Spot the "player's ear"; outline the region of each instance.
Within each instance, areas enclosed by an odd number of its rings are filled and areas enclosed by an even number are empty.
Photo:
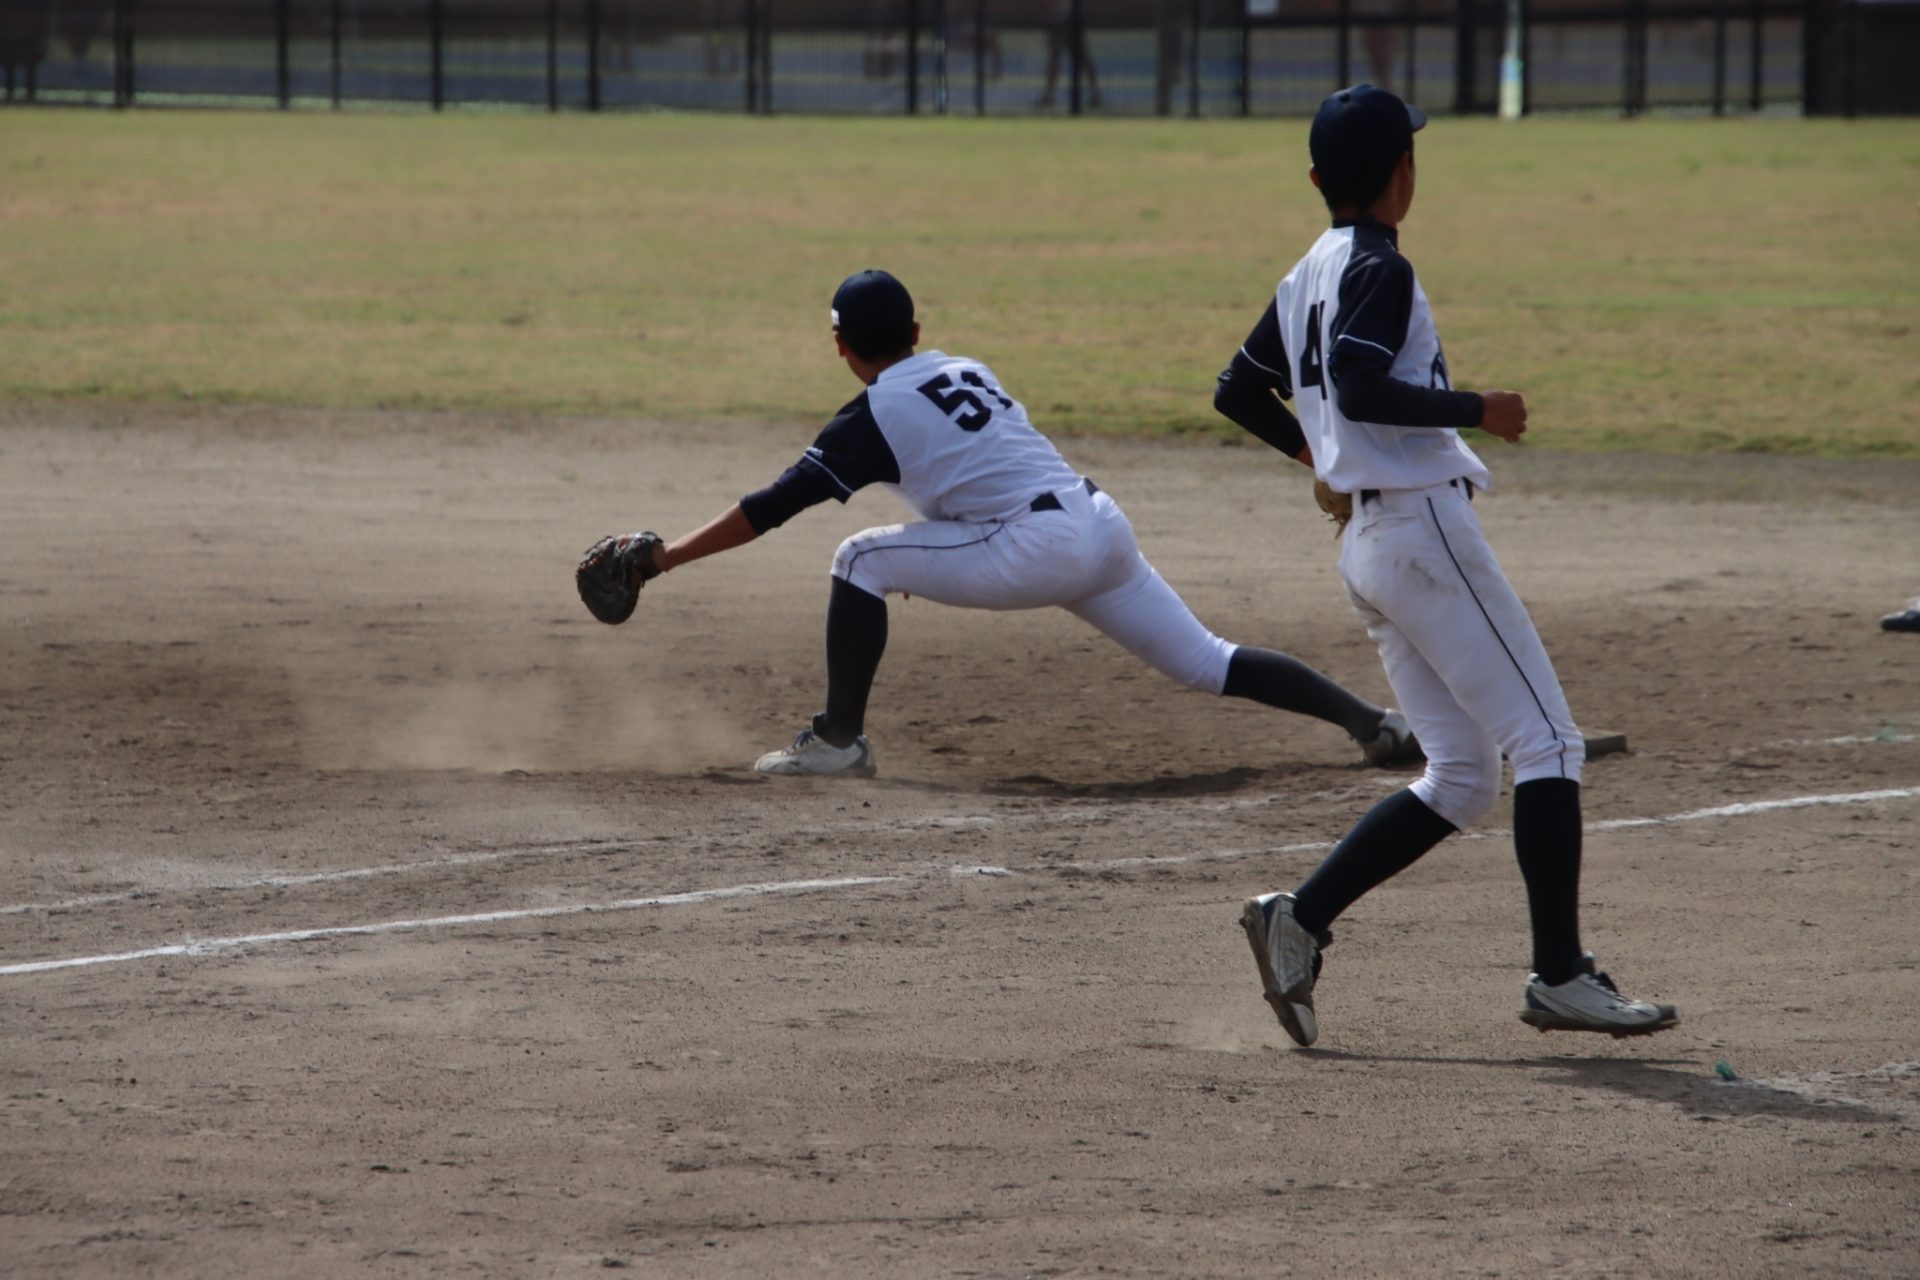
[[[1318,190],[1322,187],[1321,178],[1316,167],[1310,167],[1309,172],[1309,176],[1312,183]]]
[[[913,348],[917,348],[921,340],[921,328],[920,324],[917,320],[912,323],[911,335],[909,346]]]
[[[840,330],[836,327],[833,331],[837,352],[840,357],[845,358],[851,354],[851,350]]]
[[[1411,149],[1402,154],[1396,167],[1395,182],[1398,187],[1405,192],[1405,199],[1410,202],[1416,187],[1416,179],[1413,153]]]

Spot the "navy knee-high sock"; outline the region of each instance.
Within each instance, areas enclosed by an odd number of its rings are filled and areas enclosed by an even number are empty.
[[[1582,829],[1579,783],[1568,779],[1546,778],[1518,784],[1514,791],[1514,844],[1529,897],[1534,971],[1547,985],[1558,985],[1585,970],[1579,927],[1578,896],[1582,846]]]
[[[888,624],[885,600],[836,577],[832,578],[826,628],[828,683],[825,715],[816,721],[815,732],[833,746],[846,748],[864,731],[864,718],[871,687],[887,643]]]
[[[1310,666],[1287,654],[1241,645],[1233,654],[1222,693],[1227,696],[1251,699],[1276,708],[1318,718],[1342,727],[1354,738],[1366,743],[1377,734],[1384,709],[1364,700]]]
[[[1421,801],[1411,790],[1402,790],[1377,803],[1330,853],[1296,893],[1295,919],[1310,932],[1321,931],[1365,893],[1408,867],[1457,828]]]

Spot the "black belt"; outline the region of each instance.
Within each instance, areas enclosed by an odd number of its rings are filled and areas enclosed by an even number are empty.
[[[1030,505],[1030,511],[1035,512],[1062,510],[1062,504],[1054,492],[1046,492],[1033,499]],[[1089,496],[1097,494],[1102,490],[1089,478],[1084,481],[1084,487]]]
[[[1475,490],[1471,480],[1463,478],[1451,479],[1447,482],[1450,487],[1460,488],[1464,487],[1468,500],[1472,500]],[[1361,489],[1358,495],[1362,503],[1377,500],[1380,496],[1380,490],[1373,488]]]

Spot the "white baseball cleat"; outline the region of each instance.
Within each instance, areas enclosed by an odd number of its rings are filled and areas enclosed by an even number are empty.
[[[755,771],[763,774],[825,776],[837,775],[867,777],[875,773],[873,750],[868,738],[862,734],[847,748],[834,747],[809,727],[798,735],[789,747],[762,756],[755,763]]]
[[[1537,974],[1530,975],[1525,991],[1525,1006],[1519,1015],[1521,1020],[1541,1031],[1562,1030],[1606,1033],[1616,1038],[1651,1034],[1673,1027],[1680,1021],[1674,1005],[1627,999],[1622,995],[1607,974],[1593,969],[1592,955],[1586,957],[1588,970],[1561,984],[1549,986],[1541,982]]]
[[[1331,933],[1310,934],[1293,918],[1294,894],[1270,893],[1247,900],[1240,917],[1258,966],[1266,997],[1289,1036],[1300,1046],[1311,1046],[1318,1036],[1312,994],[1321,966],[1320,951],[1332,942]]]
[[[1382,767],[1421,762],[1425,757],[1404,715],[1396,710],[1388,709],[1382,719],[1375,737],[1362,745],[1364,757],[1369,765]]]

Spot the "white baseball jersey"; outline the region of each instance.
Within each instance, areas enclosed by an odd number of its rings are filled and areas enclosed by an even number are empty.
[[[878,482],[891,489],[923,520],[985,520],[1005,518],[1027,510],[1036,496],[1074,486],[1081,478],[1050,441],[1033,427],[1022,404],[1007,395],[984,363],[931,350],[889,366],[861,397],[848,405],[808,451],[801,465],[816,465],[847,495],[863,483]]]
[[[1236,646],[1209,631],[1142,556],[1127,517],[1112,499],[1071,467],[983,363],[929,350],[889,366],[868,389],[841,410],[797,463],[769,488],[745,496],[740,504],[754,530],[764,532],[815,502],[846,499],[870,483],[892,488],[921,520],[864,530],[843,542],[834,560],[833,575],[874,596],[903,594],[961,607],[1004,610],[1058,606],[1073,612],[1170,677],[1215,694],[1221,693]]]
[[[1451,385],[1430,307],[1410,264],[1399,253],[1392,230],[1371,221],[1337,223],[1323,234],[1276,288],[1275,310],[1283,352],[1292,356],[1293,404],[1321,478],[1339,492],[1417,488],[1462,478],[1485,490],[1491,475],[1452,426],[1390,426],[1349,419],[1340,409],[1335,386],[1344,366],[1372,368],[1413,387],[1446,390]],[[1264,364],[1274,358],[1249,351],[1250,357]]]

